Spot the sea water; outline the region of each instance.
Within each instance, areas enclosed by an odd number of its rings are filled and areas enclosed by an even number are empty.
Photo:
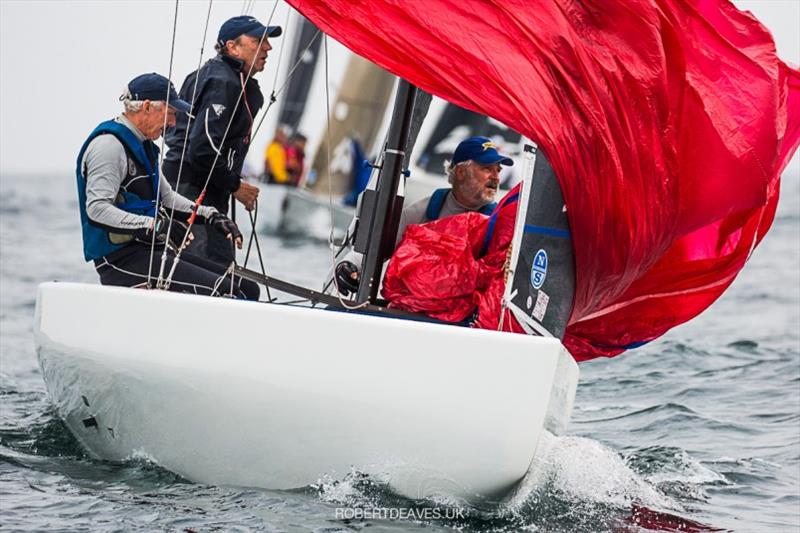
[[[377,481],[354,472],[341,479],[320,478],[317,484],[289,492],[194,484],[157,466],[144,455],[118,465],[89,458],[50,407],[33,348],[32,327],[36,286],[46,280],[98,282],[92,267],[83,262],[73,176],[1,176],[0,190],[0,530],[345,531],[461,530],[466,531],[797,531],[800,527],[800,191],[797,173],[785,175],[780,207],[771,231],[727,293],[705,313],[654,342],[616,358],[583,363],[572,422],[566,436],[543,436],[535,462],[512,498],[500,507],[475,509],[450,501],[408,501]],[[317,288],[331,265],[327,244],[271,233],[270,213],[263,213],[259,225],[264,229],[259,238],[268,273]]]

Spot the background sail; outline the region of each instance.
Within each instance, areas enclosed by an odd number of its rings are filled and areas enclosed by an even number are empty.
[[[502,148],[502,152],[514,156],[519,155],[518,147],[521,135],[506,126],[488,117],[448,103],[445,108],[439,121],[431,134],[417,160],[417,165],[428,173],[444,175],[444,162],[451,159],[456,146],[467,137],[476,136],[483,136],[491,138]]]
[[[306,102],[314,75],[321,44],[323,40],[321,36],[317,36],[318,28],[304,17],[299,17],[296,26],[296,36],[292,46],[291,60],[288,65],[297,65],[288,83],[280,109],[278,124],[288,126],[292,132],[296,132],[306,106]]]
[[[376,139],[395,81],[393,75],[360,57],[353,55],[350,59],[335,101],[331,103],[330,136],[326,134],[314,158],[312,167],[318,178],[311,189],[328,193],[328,180],[331,179],[331,190],[333,194],[340,195],[351,191],[353,184],[353,140],[358,141],[366,154],[370,154]],[[330,166],[328,159],[328,143],[330,139]]]
[[[726,0],[634,0],[616,1],[438,0],[425,3],[424,18],[409,10],[409,4],[400,0],[363,2],[289,0],[297,9],[350,49],[427,91],[460,106],[493,117],[536,142],[550,162],[560,182],[569,214],[576,262],[575,303],[564,343],[578,359],[612,355],[654,338],[702,311],[730,284],[773,221],[779,191],[779,176],[800,141],[800,75],[777,58],[771,35],[751,14],[740,12]]]

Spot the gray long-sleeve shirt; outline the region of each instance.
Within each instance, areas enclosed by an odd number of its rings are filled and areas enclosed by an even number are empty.
[[[123,181],[128,175],[128,156],[122,143],[113,135],[100,135],[91,141],[84,154],[82,165],[85,170],[86,182],[86,211],[90,220],[107,227],[120,229],[126,232],[152,226],[153,217],[130,213],[118,208],[115,203]],[[159,194],[162,205],[169,209],[174,206],[176,211],[190,213],[193,208],[193,202],[174,191],[162,174],[160,178]],[[130,129],[140,141],[146,141],[145,137],[126,116],[122,115],[114,120]],[[198,215],[208,218],[217,210],[212,207],[199,206]],[[151,179],[146,174],[134,179]]]
[[[431,195],[418,201],[403,209],[400,219],[395,245],[399,244],[403,236],[408,225],[425,223],[430,221],[427,216],[427,210]],[[481,208],[469,208],[459,203],[451,191],[446,196],[439,215],[439,219],[455,215],[473,211],[477,211]]]

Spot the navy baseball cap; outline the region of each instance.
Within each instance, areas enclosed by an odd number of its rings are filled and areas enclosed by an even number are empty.
[[[138,76],[129,82],[127,87],[132,99],[140,101],[146,100],[157,101],[167,101],[168,105],[179,111],[189,114],[191,110],[191,105],[187,102],[179,98],[172,83],[167,78],[156,73],[149,73]]]
[[[219,31],[217,40],[218,44],[223,45],[229,40],[234,40],[242,35],[246,35],[261,38],[264,34],[268,37],[277,37],[281,35],[283,29],[279,26],[265,26],[252,16],[238,16],[230,19],[223,23]]]
[[[512,166],[514,163],[511,158],[498,152],[497,147],[491,139],[479,136],[475,136],[466,139],[459,144],[456,149],[453,156],[452,163],[454,165],[465,161],[472,160],[478,163],[487,165],[492,164],[499,163],[506,166]]]

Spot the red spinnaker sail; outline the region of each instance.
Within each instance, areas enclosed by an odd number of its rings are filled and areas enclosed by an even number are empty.
[[[577,360],[620,354],[625,348],[650,340],[703,311],[731,283],[772,222],[778,198],[780,174],[800,141],[800,73],[779,61],[771,35],[751,14],[741,12],[725,0],[452,0],[288,1],[325,32],[357,53],[423,89],[463,107],[493,117],[539,143],[559,178],[568,210],[576,257],[576,296],[565,343]]]

